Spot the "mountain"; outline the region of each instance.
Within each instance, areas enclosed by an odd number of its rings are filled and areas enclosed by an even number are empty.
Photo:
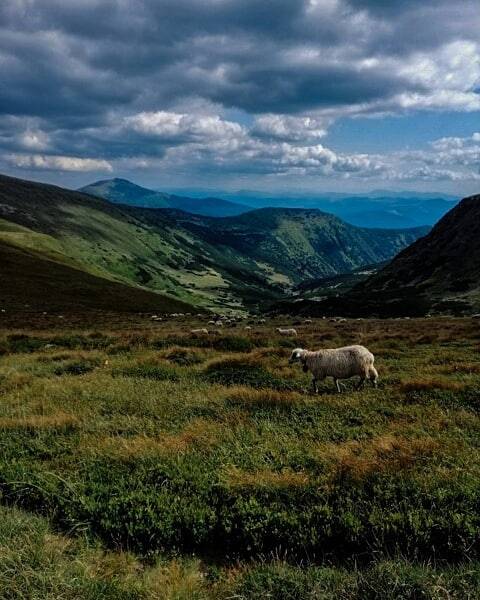
[[[259,208],[268,206],[289,208],[298,207],[321,210],[337,216],[348,223],[361,227],[398,229],[429,225],[433,225],[457,203],[453,199],[440,197],[436,198],[419,194],[418,197],[410,196],[403,197],[387,196],[344,196],[337,194],[329,196],[288,198],[248,198],[248,202],[252,207]]]
[[[437,223],[428,235],[418,240],[399,254],[393,261],[377,274],[368,279],[354,290],[357,295],[376,297],[387,304],[387,312],[392,306],[403,307],[412,312],[422,312],[426,310],[449,310],[460,313],[480,310],[480,195],[476,195],[464,199]]]
[[[383,317],[402,316],[420,316],[430,312],[447,312],[457,314],[466,314],[480,312],[480,194],[463,200],[441,219],[428,235],[419,239],[401,252],[385,267],[341,296],[320,302],[295,302],[282,306],[283,312],[292,308],[295,313],[312,314],[341,314],[347,316],[368,316],[375,315]]]
[[[409,230],[371,230],[353,227],[333,216],[315,210],[287,209],[265,209],[249,212],[236,217],[214,218],[189,214],[178,210],[139,208],[107,202],[89,195],[52,186],[0,176],[0,240],[21,249],[39,254],[53,261],[107,280],[156,292],[187,303],[213,309],[228,308],[235,310],[262,307],[283,297],[285,293],[303,280],[344,273],[361,266],[389,259],[400,250],[428,231],[424,228]]]
[[[113,203],[148,208],[168,208],[181,210],[195,214],[219,217],[237,215],[252,209],[249,206],[217,198],[193,198],[169,194],[142,187],[124,179],[114,178],[114,179],[98,181],[82,188],[78,191],[107,200]]]
[[[104,311],[122,313],[190,311],[192,307],[176,300],[142,289],[92,275],[84,270],[53,260],[47,256],[0,241],[0,268],[2,284],[0,291],[0,306],[9,313],[17,313],[35,311],[46,311],[50,314],[60,312],[76,313],[87,311]]]
[[[298,283],[302,280],[348,272],[360,266],[389,259],[406,246],[427,232],[429,228],[421,228],[402,230],[374,230],[353,227],[334,216],[317,210],[269,208],[249,212],[234,218],[213,219],[177,214],[178,222],[186,229],[213,245],[227,247],[259,263],[269,265],[274,271],[287,277],[290,283]]]

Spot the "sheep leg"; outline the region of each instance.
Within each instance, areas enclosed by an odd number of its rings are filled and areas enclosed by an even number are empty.
[[[355,388],[357,391],[361,389],[364,386],[366,378],[364,377],[360,377],[359,381]]]
[[[318,391],[317,381],[314,377],[312,380],[313,393],[315,394],[319,392]]]
[[[374,388],[377,388],[378,378],[378,373],[374,367],[372,367],[374,366],[370,367],[369,378],[371,383]]]
[[[336,386],[338,393],[341,393],[342,391],[342,385],[337,378],[334,378],[334,382]]]

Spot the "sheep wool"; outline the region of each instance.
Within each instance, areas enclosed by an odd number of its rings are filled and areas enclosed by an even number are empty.
[[[314,391],[318,391],[317,382],[323,380],[329,376],[333,378],[338,391],[341,392],[341,385],[339,380],[357,376],[361,378],[356,389],[361,387],[368,378],[376,388],[378,378],[378,374],[374,366],[374,356],[365,346],[354,345],[333,349],[324,349],[316,351],[310,351],[300,348],[293,350],[289,362],[301,362],[305,372],[310,371],[313,378],[312,382]]]

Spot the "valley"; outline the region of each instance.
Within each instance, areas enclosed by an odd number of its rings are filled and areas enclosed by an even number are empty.
[[[403,248],[427,232],[428,228],[397,230],[383,230],[356,228],[331,215],[316,210],[294,209],[260,209],[234,217],[212,218],[170,209],[151,209],[119,205],[66,189],[0,176],[0,239],[19,248],[34,250],[49,258],[106,279],[157,293],[160,311],[163,296],[206,309],[240,311],[264,309],[302,281],[344,273],[365,265],[390,259]]]

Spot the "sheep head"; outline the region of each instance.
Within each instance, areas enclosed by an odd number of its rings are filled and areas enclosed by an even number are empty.
[[[295,362],[304,362],[305,354],[305,350],[301,348],[297,348],[292,351],[289,361],[289,365]]]

